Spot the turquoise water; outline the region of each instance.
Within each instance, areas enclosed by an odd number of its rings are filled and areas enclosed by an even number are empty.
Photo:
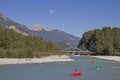
[[[76,80],[120,80],[120,62],[105,60],[94,58],[95,62],[94,64],[85,56],[69,56],[77,61],[73,62],[52,62],[48,63],[34,64],[25,64],[9,65],[1,65],[0,68],[0,80],[75,80],[74,78],[70,76],[74,71],[76,69],[83,72],[83,76],[77,78],[79,79]],[[97,65],[97,66],[101,66],[101,69],[96,71],[93,67]]]

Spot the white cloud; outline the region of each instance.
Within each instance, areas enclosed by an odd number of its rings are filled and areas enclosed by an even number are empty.
[[[54,14],[54,10],[51,9],[49,10],[50,14]]]

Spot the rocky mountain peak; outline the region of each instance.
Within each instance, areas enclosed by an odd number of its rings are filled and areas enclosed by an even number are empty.
[[[30,30],[39,31],[46,30],[44,31],[49,31],[51,30],[39,24],[35,24],[37,25],[33,25],[30,29]]]

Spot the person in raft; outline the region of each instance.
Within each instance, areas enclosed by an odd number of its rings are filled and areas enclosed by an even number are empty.
[[[82,72],[80,72],[76,70],[75,70],[73,74],[70,75],[73,77],[77,77],[82,76]]]
[[[80,73],[77,69],[76,71],[75,69],[74,74],[79,74]]]

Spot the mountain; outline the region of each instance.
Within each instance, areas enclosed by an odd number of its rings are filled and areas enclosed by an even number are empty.
[[[13,29],[18,33],[20,33],[26,36],[34,35],[33,34],[29,29],[27,26],[20,24],[11,20],[1,13],[0,14],[0,25],[4,26],[4,28],[11,29],[12,28]]]
[[[60,43],[65,41],[71,45],[71,46],[76,47],[77,47],[78,43],[80,39],[80,38],[71,34],[69,34],[63,31],[56,29],[52,29],[52,30],[47,28],[40,25],[37,25],[33,26],[29,29],[32,30],[33,30],[36,35],[39,36],[44,37],[42,38],[48,41],[51,41],[59,46],[60,46]],[[65,47],[64,45],[63,47]]]
[[[37,24],[33,26],[28,29],[35,31],[39,31],[46,30],[44,31],[49,31],[51,30],[41,25]]]
[[[54,43],[62,48],[64,48],[69,45],[70,46],[77,47],[78,43],[80,39],[80,38],[71,34],[69,34],[61,30],[55,29],[49,29],[41,25],[38,25],[38,24],[31,27],[28,27],[26,26],[13,21],[8,18],[1,13],[0,14],[0,25],[4,26],[4,28],[11,29],[11,28],[13,29],[18,33],[22,34],[26,36],[35,36],[42,37],[44,40],[53,42]]]
[[[72,46],[69,42],[65,41],[62,41],[58,43],[58,46],[63,49],[65,49],[69,47],[73,47]]]

